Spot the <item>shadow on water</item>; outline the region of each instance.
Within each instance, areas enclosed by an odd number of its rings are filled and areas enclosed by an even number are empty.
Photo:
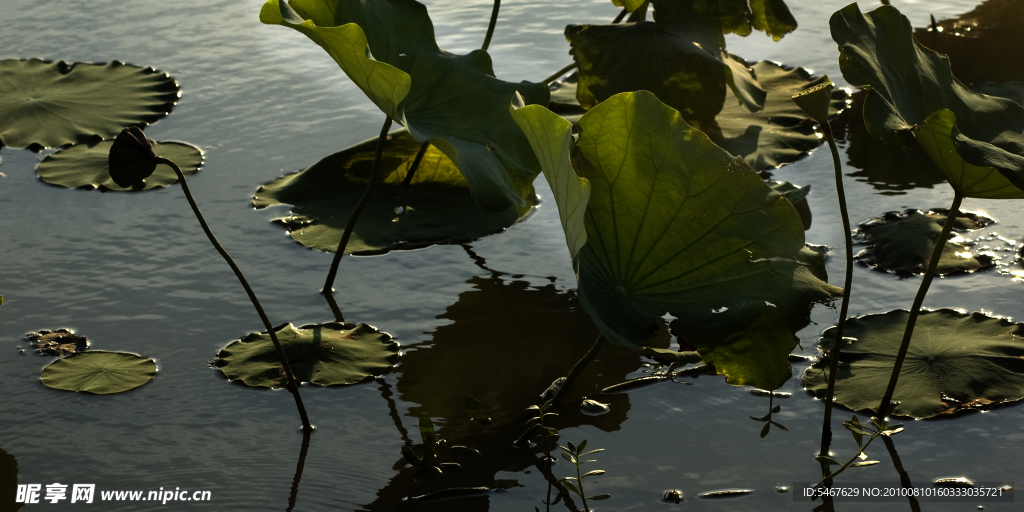
[[[537,287],[486,268],[484,261],[467,247],[467,252],[491,276],[476,276],[467,281],[473,288],[465,292],[439,317],[453,322],[437,329],[429,342],[409,347],[396,371],[398,396],[412,405],[406,415],[414,418],[426,411],[434,420],[438,437],[448,441],[438,450],[438,462],[457,462],[462,468],[422,482],[414,480],[416,470],[395,454],[397,474],[364,509],[373,512],[403,509],[403,499],[453,488],[484,487],[491,490],[458,499],[458,511],[488,510],[490,499],[500,499],[500,490],[520,486],[517,481],[496,479],[498,472],[522,472],[539,470],[552,480],[540,446],[518,447],[513,443],[523,432],[528,407],[539,402],[538,395],[556,379],[563,376],[592,343],[598,332],[588,316],[580,310],[574,291],[562,291],[553,284]],[[601,402],[609,402],[611,412],[598,416],[585,415],[579,408],[582,397],[596,397],[605,386],[622,381],[644,366],[638,351],[607,345],[581,375],[564,403],[553,410],[559,414],[548,423],[558,429],[589,425],[607,432],[619,430],[630,410],[629,395],[602,396]],[[488,425],[471,419],[465,400],[466,394],[479,399],[491,421]],[[452,510],[452,501],[416,503],[417,510]],[[455,445],[465,445],[480,451],[479,457],[446,448]],[[670,344],[665,328],[654,344],[664,348]]]
[[[13,512],[23,507],[23,504],[15,503],[18,480],[18,464],[16,459],[13,455],[9,454],[2,448],[0,448],[0,509]]]

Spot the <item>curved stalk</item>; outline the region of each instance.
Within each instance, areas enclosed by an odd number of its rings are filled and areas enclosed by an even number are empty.
[[[495,29],[500,6],[500,0],[494,0],[494,3],[489,24],[484,41],[480,50],[486,51],[488,48],[492,38]]]
[[[960,206],[964,197],[963,193],[957,191],[934,249],[928,266],[914,301],[901,344],[886,391],[878,407],[877,417],[884,420],[891,410],[892,397],[905,358],[908,350],[914,327],[926,294],[936,271],[943,249],[958,215]]]
[[[333,292],[333,285],[341,259],[355,225],[356,221],[368,202],[371,195],[373,186],[378,178],[381,157],[384,143],[387,138],[387,134],[392,124],[392,118],[387,116],[380,133],[377,145],[370,178],[366,189],[349,218],[332,262],[322,293],[326,295]]]
[[[211,243],[226,261],[244,288],[269,334],[277,352],[288,381],[287,388],[293,395],[305,431],[312,431],[314,427],[310,423],[299,392],[299,384],[293,373],[284,351],[266,314],[253,291],[241,271],[227,252],[219,243],[206,222],[191,193],[181,169],[171,160],[157,156],[156,161],[170,166],[177,175],[183,191],[191,207],[201,226]]]
[[[588,351],[574,366],[566,377],[565,381],[551,400],[551,405],[557,405],[565,396],[573,383],[588,363],[594,359],[605,341],[603,334],[599,334],[598,338],[593,345]]]
[[[828,382],[820,448],[819,454],[828,454],[832,437],[831,422],[836,375],[838,368],[838,361],[842,343],[848,311],[852,284],[853,260],[851,227],[846,203],[840,157],[829,123],[827,121],[821,124],[829,145],[834,164],[836,185],[840,210],[845,236],[845,250],[846,264],[843,297],[839,318],[836,329],[836,337],[828,356],[830,361]]]

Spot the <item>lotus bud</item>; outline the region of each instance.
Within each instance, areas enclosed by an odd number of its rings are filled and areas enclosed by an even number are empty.
[[[108,164],[110,176],[117,185],[128,188],[141,182],[152,174],[159,162],[150,142],[140,128],[134,126],[125,129],[117,136],[111,147],[108,158]]]
[[[814,86],[804,90],[792,96],[795,103],[808,115],[824,127],[828,126],[828,115],[829,105],[831,101],[831,93],[834,86],[826,75],[823,83]]]

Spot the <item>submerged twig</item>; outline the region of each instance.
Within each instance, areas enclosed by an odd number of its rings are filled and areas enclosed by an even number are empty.
[[[589,362],[594,359],[605,341],[603,334],[599,334],[598,338],[593,345],[588,351],[573,367],[565,378],[565,380],[558,389],[553,397],[550,401],[550,405],[557,405],[564,398],[571,386]]]

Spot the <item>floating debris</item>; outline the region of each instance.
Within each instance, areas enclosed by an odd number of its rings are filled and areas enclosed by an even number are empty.
[[[609,405],[591,399],[583,398],[581,405],[581,412],[586,415],[595,416],[604,414],[610,412],[610,408]]]
[[[489,487],[456,487],[442,490],[414,497],[403,498],[403,501],[414,502],[428,502],[439,501],[463,497],[474,496],[489,493]]]
[[[752,489],[723,489],[721,490],[717,490],[705,492],[698,495],[699,498],[710,499],[714,499],[738,497],[748,495],[754,492]]]
[[[655,376],[645,376],[609,386],[603,389],[601,393],[604,394],[613,394],[626,392],[660,382],[664,381],[665,377]]]
[[[934,485],[939,487],[960,488],[967,488],[974,487],[974,483],[965,477],[952,477],[948,478],[939,478],[934,481]]]
[[[41,354],[62,357],[86,351],[90,344],[84,336],[79,336],[69,329],[62,328],[54,331],[44,329],[37,332],[31,332],[26,334],[24,339],[30,342],[37,352]]]
[[[475,448],[467,446],[461,445],[453,445],[448,448],[457,453],[474,456],[481,456],[480,451]]]
[[[678,504],[683,500],[684,494],[682,490],[678,489],[672,489],[664,491],[663,496],[663,501],[668,502],[672,502]]]
[[[779,485],[774,488],[777,493],[786,493],[790,491],[790,487],[789,486]]]

